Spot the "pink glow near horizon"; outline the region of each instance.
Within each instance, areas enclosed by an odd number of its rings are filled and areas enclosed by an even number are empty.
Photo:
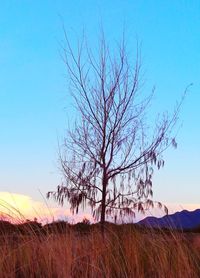
[[[24,221],[27,219],[32,220],[35,218],[37,218],[39,222],[46,223],[58,220],[66,220],[72,223],[80,222],[84,218],[88,218],[91,222],[95,222],[91,214],[87,212],[81,212],[77,215],[73,215],[68,208],[57,206],[45,204],[46,203],[34,200],[29,196],[15,193],[4,192],[0,192],[0,218],[5,220],[9,220],[13,222],[18,222]],[[169,214],[175,213],[176,211],[180,211],[184,209],[191,211],[200,208],[200,204],[174,204],[166,204],[169,210]],[[164,216],[164,212],[158,208],[154,208],[146,212],[145,215],[136,213],[135,219],[131,221],[136,222],[148,216],[153,216],[160,217]]]

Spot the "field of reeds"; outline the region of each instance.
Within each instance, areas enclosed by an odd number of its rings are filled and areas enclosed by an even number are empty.
[[[18,225],[14,232],[8,227],[1,233],[0,240],[0,278],[10,278],[14,277],[27,278],[37,277],[54,278],[104,277],[106,278],[113,277],[119,278],[128,277],[178,277],[182,278],[187,277],[200,277],[200,248],[197,243],[198,235],[180,233],[180,232],[145,229],[139,229],[132,225],[115,225],[107,224],[103,238],[99,225],[92,225],[80,223],[74,227],[64,223],[47,225],[44,228],[31,222],[24,225]]]

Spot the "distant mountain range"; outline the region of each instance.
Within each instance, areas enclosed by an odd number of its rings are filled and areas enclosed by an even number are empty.
[[[197,228],[200,228],[200,209],[197,209],[193,211],[182,210],[184,211],[179,212],[159,218],[153,217],[148,217],[138,222],[137,224],[140,225],[148,227],[159,228],[169,228],[185,230],[189,230]]]

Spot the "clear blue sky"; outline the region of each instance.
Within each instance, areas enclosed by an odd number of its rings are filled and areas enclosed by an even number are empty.
[[[192,0],[162,1],[145,0],[109,1],[75,1],[15,0],[9,1],[3,0],[1,4],[0,13],[0,190],[28,195],[36,199],[41,198],[38,189],[44,194],[49,190],[56,188],[60,180],[57,161],[57,138],[62,139],[69,118],[70,105],[71,101],[68,97],[68,86],[65,67],[60,57],[60,48],[59,43],[63,38],[61,17],[70,36],[72,45],[76,46],[76,38],[80,37],[84,28],[89,40],[92,45],[98,40],[99,26],[103,25],[105,33],[111,44],[120,38],[124,26],[129,47],[134,50],[137,37],[142,43],[143,69],[145,70],[146,90],[156,85],[156,93],[155,104],[159,111],[163,109],[173,111],[174,104],[180,97],[187,85],[192,82],[192,86],[180,113],[180,123],[182,127],[178,135],[178,149],[168,151],[165,156],[167,165],[160,172],[155,174],[154,185],[154,191],[155,199],[170,203],[199,203],[200,208],[200,171],[199,167],[200,149],[200,33],[200,2]]]

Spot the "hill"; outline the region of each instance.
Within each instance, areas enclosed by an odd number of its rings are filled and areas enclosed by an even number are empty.
[[[176,213],[159,218],[155,217],[148,217],[138,222],[137,225],[146,226],[144,227],[161,228],[169,228],[181,230],[191,230],[195,229],[200,226],[200,209],[196,209],[198,210],[190,211],[184,210],[180,212],[176,212]]]

